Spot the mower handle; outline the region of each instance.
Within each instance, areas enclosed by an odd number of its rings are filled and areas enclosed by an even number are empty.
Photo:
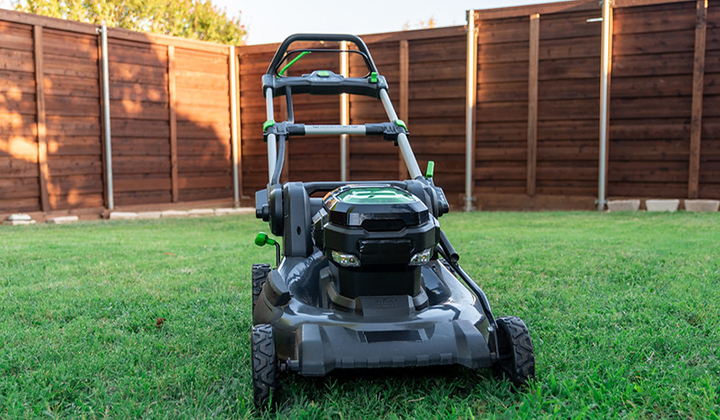
[[[347,41],[355,44],[362,55],[366,56],[370,72],[378,72],[377,68],[364,41],[359,36],[348,34],[307,34],[294,34],[289,36],[281,43],[274,56],[266,73],[272,75],[276,74],[277,68],[283,60],[289,47],[293,42],[304,41]]]
[[[328,192],[345,185],[372,185],[370,186],[384,185],[393,186],[404,189],[406,188],[406,182],[400,181],[356,181],[352,182],[344,181],[317,181],[313,182],[302,183],[309,196],[317,192]]]

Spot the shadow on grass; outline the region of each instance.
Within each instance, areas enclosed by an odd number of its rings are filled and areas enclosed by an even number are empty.
[[[494,376],[491,369],[472,370],[459,366],[439,366],[396,369],[366,369],[338,370],[319,378],[306,378],[293,373],[284,374],[281,378],[281,387],[274,413],[287,415],[296,414],[296,410],[311,410],[316,407],[319,413],[336,413],[342,418],[344,414],[354,418],[368,418],[379,413],[394,413],[402,418],[406,416],[419,417],[424,413],[437,417],[438,413],[467,415],[486,405],[508,407],[520,400],[527,389],[517,391],[507,382]],[[353,413],[347,413],[348,407],[353,407]]]

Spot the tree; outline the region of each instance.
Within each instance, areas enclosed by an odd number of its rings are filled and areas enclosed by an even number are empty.
[[[211,0],[17,0],[13,3],[15,10],[47,16],[84,22],[98,25],[104,22],[108,25],[137,31],[179,36],[189,38],[222,43],[239,45],[243,44],[246,34],[245,26],[241,24],[239,15],[235,17],[228,16],[227,11],[212,4]]]
[[[435,28],[436,24],[434,17],[430,17],[427,21],[422,20],[417,24],[411,24],[408,20],[403,26],[403,30],[406,31],[416,29],[430,29]]]

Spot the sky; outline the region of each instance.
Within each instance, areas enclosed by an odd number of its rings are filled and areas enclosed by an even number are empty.
[[[484,9],[543,3],[557,2],[559,0],[362,0],[356,1],[334,0],[252,0],[248,1],[212,0],[215,4],[226,8],[230,16],[241,12],[241,22],[246,25],[248,32],[247,42],[249,45],[279,42],[292,33],[349,33],[359,35],[403,30],[406,24],[412,29],[420,29],[420,22],[433,18],[437,27],[459,25],[465,24],[466,9]]]

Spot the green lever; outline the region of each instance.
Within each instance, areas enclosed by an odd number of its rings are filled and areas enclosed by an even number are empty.
[[[426,174],[426,178],[433,178],[434,172],[434,161],[429,161],[427,167]]]
[[[304,56],[311,53],[311,51],[302,51],[298,56],[293,59],[278,72],[279,77],[280,76],[284,76],[284,74],[287,70],[290,67],[296,62]]]
[[[267,244],[273,245],[277,245],[277,241],[269,237],[266,233],[262,232],[259,232],[254,241],[256,245],[261,247]]]
[[[267,244],[274,245],[276,250],[276,266],[280,266],[281,255],[279,242],[271,238],[264,232],[259,232],[254,241],[256,245],[261,247]]]

